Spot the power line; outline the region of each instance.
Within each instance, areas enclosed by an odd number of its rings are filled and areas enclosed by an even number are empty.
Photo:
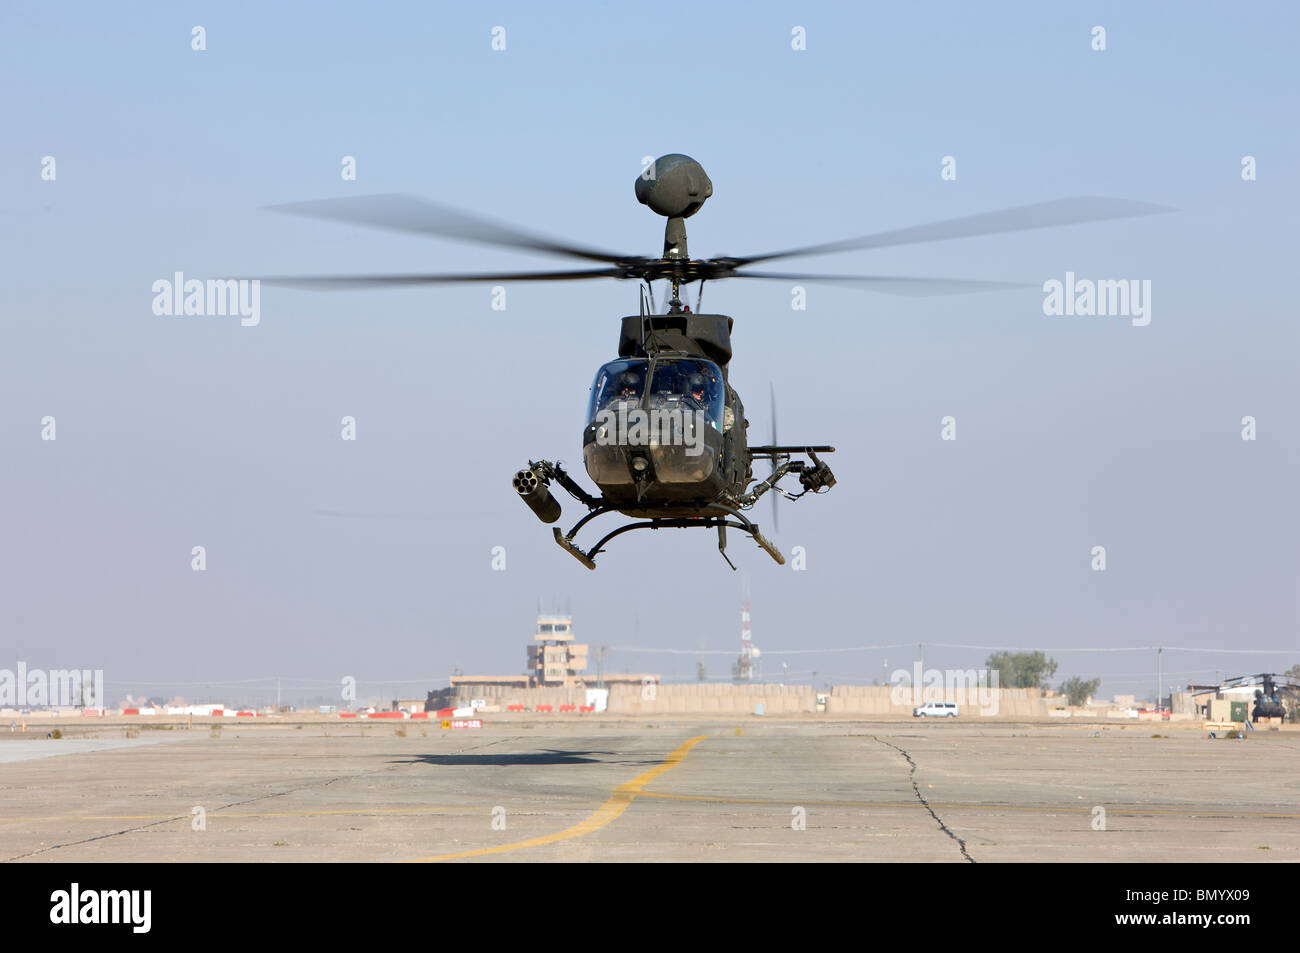
[[[198,681],[142,681],[130,678],[116,677],[104,679],[109,681],[137,686],[172,687],[192,686],[203,687],[241,685],[247,684],[272,683],[277,680],[277,676],[268,676],[249,679],[223,680],[219,679],[210,679]],[[380,677],[368,678],[356,677],[357,684],[371,684],[380,683],[384,685],[407,684],[423,684],[444,679],[444,675],[420,679],[409,679],[397,680]],[[338,686],[341,679],[320,679],[283,677],[278,677],[287,685],[292,682],[307,685],[321,685]]]
[[[1162,651],[1219,654],[1238,654],[1293,657],[1298,652],[1294,649],[1209,648],[1186,646],[1144,646],[1017,648],[1004,646],[925,642],[926,647],[966,650],[1017,652],[1040,651],[1046,653],[1121,653]],[[114,677],[106,680],[121,685],[140,687],[223,687],[274,683],[278,678],[289,688],[306,688],[314,686],[339,686],[340,679],[281,676],[262,676],[242,679],[225,679],[144,681],[126,677]],[[812,648],[762,651],[764,656],[786,656],[865,652],[917,647],[917,641],[874,645],[833,648]],[[734,657],[735,652],[723,650],[683,649],[660,647],[612,646],[608,650],[631,654],[710,655]],[[391,679],[382,677],[355,677],[358,685],[376,684],[387,685],[426,684],[441,682],[446,676],[438,675],[422,678]],[[1217,670],[1206,668],[1165,673],[1169,675],[1191,675],[1211,673]],[[1150,674],[1121,673],[1104,677],[1108,679],[1145,678]],[[812,673],[781,673],[781,678]]]
[[[1260,649],[1208,648],[1164,645],[1104,647],[1041,647],[1019,648],[1005,646],[946,643],[924,641],[923,645],[940,648],[987,651],[1061,653],[1069,652],[1090,653],[1135,652],[1154,652],[1161,649],[1167,652],[1187,652],[1270,655],[1294,655],[1298,651],[1294,649]],[[770,656],[871,651],[915,647],[919,642],[913,642],[834,648],[779,650],[763,649],[763,656]],[[708,651],[654,647],[612,646],[611,650],[640,654],[733,655],[732,652],[714,650]]]
[[[915,646],[914,642],[887,645],[867,646],[847,648],[780,650],[762,650],[762,656],[809,654],[860,651],[872,651],[910,646]],[[693,650],[652,647],[612,646],[611,650],[633,653],[701,655],[718,655],[735,656],[734,652],[722,650]]]

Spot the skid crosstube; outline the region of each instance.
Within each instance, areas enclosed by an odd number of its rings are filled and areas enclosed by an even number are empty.
[[[729,527],[740,530],[748,535],[780,565],[785,565],[785,560],[779,549],[759,531],[759,527],[736,510],[721,504],[710,504],[705,508],[718,511],[720,515],[700,518],[657,518],[626,524],[605,535],[586,553],[574,543],[574,537],[588,521],[604,513],[614,511],[614,507],[601,507],[583,517],[568,534],[562,534],[558,527],[552,528],[556,543],[592,571],[596,568],[595,557],[604,551],[604,546],[615,537],[637,529],[688,528],[716,528],[719,533],[719,550],[732,568],[736,568],[726,556],[725,529]]]

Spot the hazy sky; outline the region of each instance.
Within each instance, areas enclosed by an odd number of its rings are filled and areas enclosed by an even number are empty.
[[[1103,694],[1152,689],[1154,654],[1063,651],[1141,645],[1276,650],[1274,655],[1165,652],[1166,685],[1300,662],[1300,527],[1296,360],[1297,79],[1295,6],[1102,4],[493,4],[51,4],[11,1],[0,7],[3,346],[0,350],[0,665],[104,668],[109,694],[280,674],[330,685],[346,675],[418,696],[452,672],[521,672],[539,600],[570,606],[581,642],[728,653],[704,656],[711,678],[725,678],[738,644],[742,577],[749,577],[764,674],[863,682],[912,663],[915,648],[778,656],[780,651],[923,642],[1056,649],[1060,677],[1103,675]],[[716,194],[687,225],[694,255],[747,254],[1071,195],[1108,195],[1177,206],[1179,214],[828,257],[805,263],[814,270],[1026,281],[1079,278],[1151,280],[1151,318],[1044,316],[1041,290],[915,299],[809,284],[807,311],[793,311],[788,283],[725,281],[707,286],[704,309],[735,316],[733,382],[747,403],[755,441],[767,440],[769,383],[779,394],[781,440],[834,443],[835,490],[783,507],[779,545],[806,547],[807,571],[778,567],[744,537],[732,534],[733,574],[709,533],[641,533],[619,538],[592,574],[563,552],[511,490],[510,475],[530,458],[581,462],[582,415],[594,369],[615,355],[619,315],[636,312],[635,284],[510,285],[505,312],[492,311],[488,286],[322,294],[263,287],[260,326],[227,317],[155,317],[151,284],[173,276],[564,267],[561,260],[269,214],[269,203],[405,190],[626,254],[658,254],[663,223],[632,196],[642,156],[690,153],[710,172]],[[612,651],[611,668],[694,678],[696,656]],[[988,652],[930,647],[926,663],[976,666]],[[939,439],[943,416],[956,417],[958,440]],[[340,439],[343,416],[357,418],[357,441]],[[942,157],[955,156],[957,180],[940,180]],[[491,570],[492,547],[506,547],[507,571]],[[340,178],[343,156],[356,157],[357,181]],[[42,417],[56,417],[57,440],[41,440]],[[1107,570],[1092,571],[1093,546],[1106,547]],[[190,569],[196,545],[206,547],[207,571]],[[1245,415],[1257,420],[1257,440],[1240,439]],[[1256,157],[1257,181],[1242,181],[1245,155]],[[493,27],[505,26],[506,50],[491,49]],[[792,50],[793,27],[805,27],[807,50]],[[1106,27],[1106,50],[1091,49],[1095,25]],[[583,512],[564,495],[566,528]]]

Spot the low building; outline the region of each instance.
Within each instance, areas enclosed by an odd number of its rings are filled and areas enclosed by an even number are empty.
[[[589,670],[589,645],[575,643],[572,617],[552,614],[538,616],[532,643],[527,646],[527,669],[525,674],[504,676],[450,676],[449,688],[431,692],[423,704],[426,710],[465,706],[476,700],[490,705],[581,704],[587,704],[586,690],[614,686],[659,686],[659,674],[637,673],[605,673],[599,670],[593,675]]]

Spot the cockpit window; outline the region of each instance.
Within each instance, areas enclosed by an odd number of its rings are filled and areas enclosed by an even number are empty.
[[[630,401],[639,406],[648,374],[648,361],[641,359],[625,359],[610,362],[601,367],[597,373],[592,388],[588,419],[593,419],[596,413],[621,401]]]
[[[714,362],[693,358],[660,358],[652,364],[649,360],[637,358],[609,362],[598,370],[592,389],[588,420],[594,421],[598,413],[607,409],[640,408],[663,412],[680,411],[704,416],[708,424],[720,430],[722,426],[725,391],[721,370]]]

